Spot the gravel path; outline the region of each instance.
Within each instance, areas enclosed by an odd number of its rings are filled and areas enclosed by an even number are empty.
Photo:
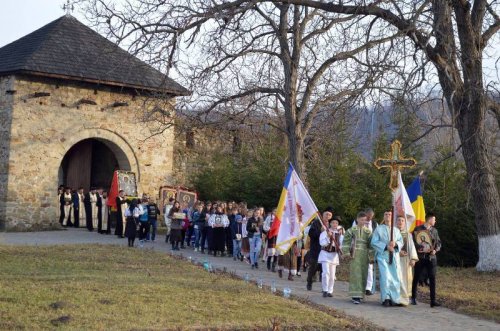
[[[261,262],[259,270],[252,270],[248,264],[225,257],[215,257],[197,253],[188,248],[177,253],[201,262],[207,260],[216,268],[225,269],[243,278],[248,277],[254,281],[260,279],[268,286],[274,281],[278,290],[282,291],[284,287],[289,287],[294,295],[306,298],[316,303],[331,307],[352,316],[366,319],[379,326],[389,330],[428,330],[437,329],[441,331],[450,330],[472,330],[476,331],[487,330],[500,330],[500,324],[479,319],[456,313],[446,308],[440,307],[431,309],[428,304],[420,303],[416,306],[388,308],[383,308],[379,302],[379,293],[367,298],[366,302],[360,305],[355,305],[350,302],[347,291],[348,283],[339,281],[335,283],[334,298],[322,298],[320,283],[314,283],[312,292],[306,290],[305,275],[298,277],[292,282],[278,278],[277,274],[269,272],[265,269],[265,264]],[[69,229],[65,231],[36,232],[22,233],[0,233],[0,245],[53,245],[76,244],[89,244],[93,243],[106,244],[127,245],[126,239],[119,239],[115,236],[90,233],[84,229]],[[164,242],[164,235],[155,243],[146,243],[143,249],[152,249],[163,252],[170,252],[170,246]]]

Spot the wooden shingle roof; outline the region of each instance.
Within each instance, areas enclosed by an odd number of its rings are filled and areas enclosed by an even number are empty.
[[[108,85],[163,92],[175,95],[189,95],[189,91],[159,71],[140,60],[69,15],[65,15],[33,32],[5,46],[0,49],[0,76],[19,73],[24,74],[60,78],[97,84]]]

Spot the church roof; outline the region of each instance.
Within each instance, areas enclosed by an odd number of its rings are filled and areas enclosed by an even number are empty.
[[[91,83],[165,92],[177,95],[189,95],[189,91],[159,71],[140,60],[69,15],[65,15],[33,32],[5,46],[0,49],[0,76],[17,73],[82,81]]]

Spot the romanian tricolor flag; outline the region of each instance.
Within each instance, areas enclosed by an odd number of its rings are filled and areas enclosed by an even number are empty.
[[[415,214],[415,221],[409,230],[413,231],[415,227],[421,225],[425,223],[425,210],[423,197],[421,187],[420,180],[420,176],[417,176],[407,189],[407,191],[413,210]]]
[[[288,251],[295,241],[301,237],[304,229],[314,218],[318,216],[318,210],[309,194],[292,165],[290,164],[286,177],[274,221],[270,230],[269,237],[277,236],[276,247],[279,252],[284,253]]]

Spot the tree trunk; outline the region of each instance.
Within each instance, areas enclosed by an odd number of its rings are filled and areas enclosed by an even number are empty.
[[[288,140],[289,160],[301,178],[304,183],[306,182],[306,177],[304,169],[304,145],[303,138],[300,133],[294,132],[287,135]]]
[[[475,215],[475,220],[479,242],[479,260],[476,267],[478,271],[489,271],[500,270],[500,197],[487,151],[485,123],[486,105],[484,96],[476,95],[475,100],[457,100],[456,105],[462,105],[457,118],[457,128],[461,140],[464,160],[466,165],[468,185],[473,202],[473,208]],[[465,101],[475,101],[469,103]]]
[[[429,56],[437,68],[440,83],[453,118],[456,119],[456,126],[462,145],[462,152],[466,166],[468,189],[472,198],[475,221],[479,243],[479,260],[476,268],[480,271],[489,271],[500,270],[500,198],[487,148],[487,132],[485,126],[485,122],[487,107],[487,98],[483,83],[481,37],[481,27],[475,29],[469,6],[463,3],[434,0],[432,6],[434,17],[434,29],[437,33],[435,52]],[[452,8],[456,18],[456,27],[461,52],[457,52],[457,47],[452,19]],[[457,53],[460,57],[460,67],[457,63]]]

